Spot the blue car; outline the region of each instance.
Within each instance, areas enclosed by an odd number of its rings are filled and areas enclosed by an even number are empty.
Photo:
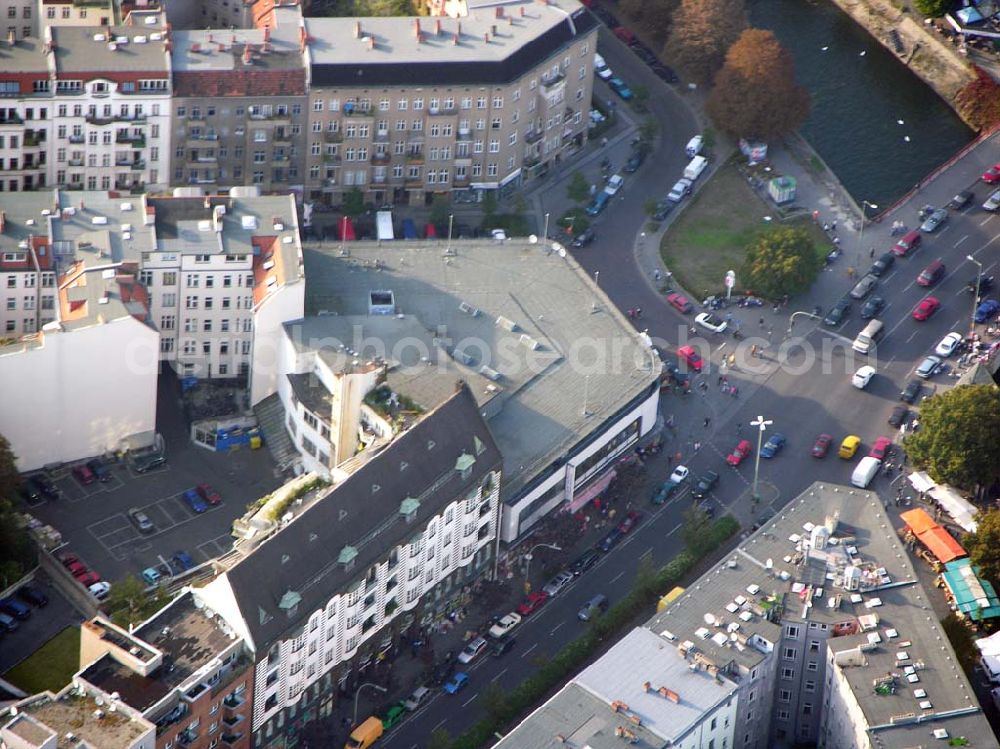
[[[200,496],[196,490],[192,488],[185,491],[183,497],[184,501],[189,505],[192,511],[199,514],[204,512],[208,509],[208,505],[206,503]]]
[[[444,691],[449,694],[455,694],[462,690],[467,685],[469,678],[467,674],[463,672],[456,672],[451,677],[443,686]]]
[[[602,191],[596,195],[594,200],[586,209],[586,213],[591,216],[596,216],[601,213],[610,201],[611,196],[606,191]]]
[[[195,565],[194,561],[190,555],[185,551],[179,550],[173,554],[172,560],[179,571],[186,571],[192,569]]]
[[[772,458],[780,451],[785,444],[786,440],[784,436],[779,433],[776,433],[771,435],[767,441],[762,447],[760,451],[760,456],[763,458]]]
[[[975,321],[978,323],[984,323],[991,317],[1000,311],[1000,302],[993,299],[986,299],[977,307],[975,314]]]
[[[617,95],[624,100],[629,100],[633,98],[634,94],[625,82],[620,77],[614,77],[608,80],[608,84]]]

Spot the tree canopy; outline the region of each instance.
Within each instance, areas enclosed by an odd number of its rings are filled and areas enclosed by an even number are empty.
[[[743,32],[727,53],[724,65],[717,75],[706,105],[708,113],[719,128],[737,137],[765,140],[781,137],[793,131],[804,121],[809,109],[809,94],[796,80],[791,55],[780,44],[771,32],[757,29],[749,29]]]
[[[914,5],[918,12],[929,17],[939,17],[944,15],[955,3],[951,0],[914,0]]]
[[[682,0],[674,15],[663,53],[670,63],[676,66],[686,78],[701,85],[709,85],[725,62],[727,50],[734,44],[749,24],[743,0]]]
[[[990,581],[1000,581],[1000,511],[994,509],[977,515],[977,531],[964,535],[962,543],[974,565],[979,565],[981,576]]]
[[[759,234],[746,251],[742,273],[747,288],[752,289],[754,293],[769,299],[776,300],[786,295],[793,295],[808,288],[823,267],[818,251],[806,230],[795,228],[777,228]]]
[[[910,459],[915,466],[926,471],[936,481],[967,489],[993,483],[1000,475],[1000,465],[997,461],[995,435],[1000,434],[1000,393],[995,386],[987,384],[962,386],[945,391],[922,402],[920,413],[920,429],[905,438],[904,445]]]

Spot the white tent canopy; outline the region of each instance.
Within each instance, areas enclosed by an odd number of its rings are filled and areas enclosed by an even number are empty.
[[[916,491],[927,494],[939,503],[944,510],[955,522],[967,532],[974,532],[978,526],[975,517],[978,513],[978,509],[966,499],[956,490],[946,485],[938,485],[924,472],[920,471],[909,474],[908,479]]]

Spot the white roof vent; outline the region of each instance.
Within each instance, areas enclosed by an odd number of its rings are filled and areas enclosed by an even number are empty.
[[[151,26],[156,25],[157,21],[156,16],[150,16],[144,19],[144,24]],[[150,40],[157,41],[161,38],[161,33],[155,33],[150,35]]]
[[[273,260],[267,260],[262,266],[263,270],[269,270],[273,268],[275,264]]]
[[[107,217],[101,216],[93,216],[92,219],[92,224],[97,225],[107,225],[108,221]]]
[[[124,232],[128,232],[132,230],[132,225],[128,223],[125,223],[121,225],[121,230]]]
[[[199,231],[210,231],[212,227],[210,220],[199,220],[197,225]]]
[[[107,42],[107,37],[104,33],[93,34],[94,41],[99,42]]]
[[[276,221],[273,225],[273,229],[276,231],[283,231],[285,227],[283,223]]]
[[[123,36],[115,36],[115,43],[123,45],[128,44],[129,40],[128,36],[121,35]]]
[[[257,226],[256,216],[250,215],[245,215],[241,217],[241,225],[243,229],[248,230],[256,230]]]
[[[148,41],[146,36],[141,36],[141,35],[133,38],[134,43],[139,44],[144,44]]]
[[[133,204],[130,202],[124,202],[120,204],[120,211],[124,212],[128,212],[133,210]]]
[[[162,38],[162,34],[158,32],[154,32],[149,34],[149,41],[160,41]],[[147,18],[146,21],[147,25],[155,25],[155,18]]]
[[[51,215],[52,211],[49,209],[44,209],[41,211],[41,215],[46,217]]]
[[[294,240],[292,236],[288,235],[286,235],[282,237],[282,243],[285,244],[292,244]]]

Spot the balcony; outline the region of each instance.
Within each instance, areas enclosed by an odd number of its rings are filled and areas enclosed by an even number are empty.
[[[350,103],[346,103],[343,108],[343,114],[345,117],[358,118],[371,118],[375,116],[375,112],[371,109],[362,109],[357,106]]]
[[[195,742],[198,738],[198,732],[187,729],[179,734],[178,733],[177,740],[178,744],[186,746]]]
[[[541,78],[541,85],[545,88],[551,88],[565,81],[565,75],[561,72],[554,75],[546,75]]]
[[[233,692],[223,700],[223,704],[226,708],[235,709],[240,707],[246,703],[244,693],[240,692]]]
[[[141,159],[136,160],[122,160],[120,161],[116,160],[115,165],[118,168],[128,168],[129,170],[136,171],[144,170],[146,166],[146,162]]]
[[[291,116],[288,112],[281,114],[272,112],[269,115],[262,112],[251,112],[249,115],[249,119],[256,121],[264,121],[275,122],[286,121],[290,126],[291,122]]]
[[[373,140],[376,142],[389,142],[390,138],[390,132],[387,130],[376,130],[374,136]]]
[[[330,164],[341,164],[341,156],[338,154],[324,154],[322,158],[323,163]]]
[[[525,134],[524,138],[527,143],[532,144],[538,142],[543,136],[543,132],[539,130],[531,131]]]
[[[77,159],[69,159],[67,163],[71,167],[83,167],[84,163],[84,158],[79,158]]]
[[[371,160],[372,163],[378,165],[383,165],[388,164],[391,160],[391,156],[387,153],[376,153],[372,155]]]
[[[428,108],[428,113],[433,116],[451,116],[456,115],[458,110],[453,106],[448,108],[438,108],[432,107]]]
[[[6,112],[4,113],[0,113],[0,125],[5,124],[13,124],[20,125],[24,123],[24,120],[15,112]]]
[[[145,135],[132,135],[120,133],[116,137],[116,143],[123,144],[130,144],[136,148],[144,148],[146,144]]]
[[[228,733],[224,733],[221,737],[222,742],[228,745],[233,745],[239,741],[243,737],[243,733],[238,733],[232,734]]]
[[[68,136],[68,141],[72,144],[83,144],[85,141],[85,136],[82,134],[72,134]]]
[[[423,164],[425,161],[425,155],[422,153],[411,153],[406,155],[406,164]]]
[[[339,131],[324,131],[324,141],[328,143],[341,143],[343,140],[343,136],[342,132],[338,130]]]
[[[189,141],[200,142],[208,141],[211,142],[215,142],[219,140],[219,135],[214,132],[206,132],[208,133],[190,134],[185,138]]]
[[[29,130],[24,131],[23,140],[24,147],[36,147],[42,145],[46,142],[46,131],[42,130]]]
[[[287,163],[290,159],[289,154],[276,154],[272,156],[271,161],[272,163],[279,164]]]

